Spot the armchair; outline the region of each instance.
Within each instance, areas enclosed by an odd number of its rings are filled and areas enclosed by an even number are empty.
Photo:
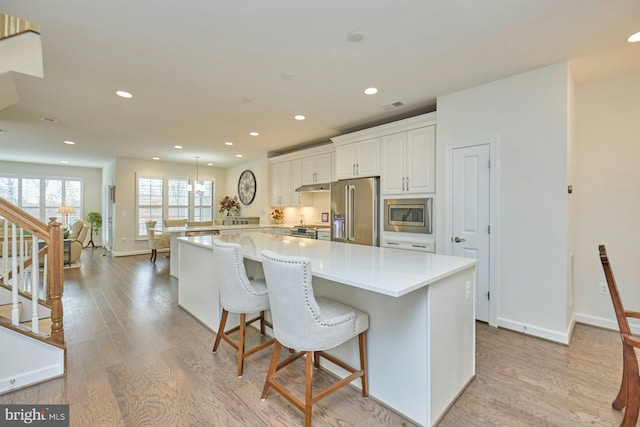
[[[74,264],[78,262],[81,255],[84,245],[89,229],[90,228],[81,221],[79,220],[72,224],[71,230],[67,239],[71,240],[69,246],[69,258],[70,264]]]

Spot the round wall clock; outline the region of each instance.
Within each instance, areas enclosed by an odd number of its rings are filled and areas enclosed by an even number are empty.
[[[244,170],[240,175],[238,182],[238,195],[240,200],[243,204],[248,205],[252,203],[255,197],[256,191],[256,178],[251,170]]]

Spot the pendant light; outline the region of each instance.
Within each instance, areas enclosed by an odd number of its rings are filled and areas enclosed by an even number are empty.
[[[193,187],[190,183],[187,188],[189,192],[193,191],[194,187],[197,195],[203,195],[201,194],[205,192],[205,187],[204,183],[200,182],[199,179],[199,156],[195,156],[196,160],[196,177],[195,182]]]

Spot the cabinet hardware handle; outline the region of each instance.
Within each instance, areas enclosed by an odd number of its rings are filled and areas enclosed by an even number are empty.
[[[407,177],[406,180],[406,186],[408,192],[409,190],[409,177]]]
[[[404,193],[405,189],[405,179],[403,176],[402,181],[402,190]]]
[[[359,163],[356,163],[356,172],[358,176],[359,174]]]
[[[423,245],[412,244],[412,247],[421,248],[427,248],[425,247],[427,246]]]
[[[355,164],[356,163],[352,164],[352,175],[354,176],[356,175],[355,168]]]
[[[392,245],[399,245],[399,243],[393,242],[391,242],[387,241],[387,244]]]

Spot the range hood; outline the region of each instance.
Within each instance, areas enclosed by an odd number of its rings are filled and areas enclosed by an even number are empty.
[[[295,189],[296,192],[313,192],[330,191],[331,187],[331,183],[319,183],[315,184],[303,185]]]

